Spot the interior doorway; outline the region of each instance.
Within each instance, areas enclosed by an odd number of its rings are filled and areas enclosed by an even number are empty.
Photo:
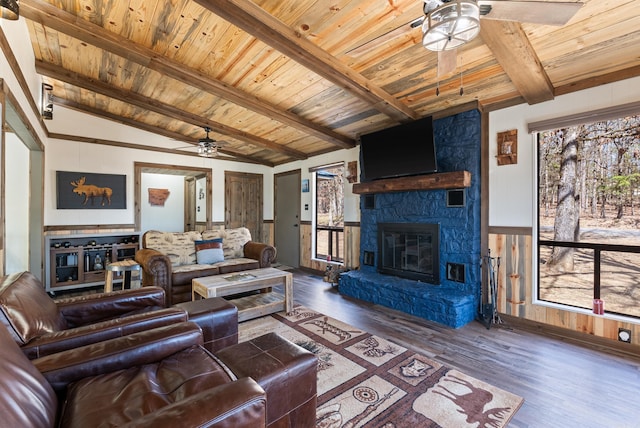
[[[148,204],[148,190],[145,186],[144,174],[159,174],[173,176],[179,176],[182,184],[179,185],[186,187],[183,181],[187,178],[191,177],[203,183],[202,198],[199,199],[198,204],[205,213],[203,220],[202,225],[196,224],[193,228],[189,226],[191,230],[196,228],[209,229],[212,227],[212,184],[212,173],[211,169],[193,167],[134,162],[134,171],[135,182],[134,191],[135,215],[135,225],[137,231],[146,232],[143,222],[142,210],[143,204]],[[180,209],[182,214],[187,208],[187,202],[184,198],[180,198]],[[197,186],[194,186],[195,193]],[[186,215],[183,220],[186,222]]]
[[[274,240],[277,251],[277,261],[282,264],[296,268],[300,265],[300,214],[301,192],[301,173],[300,169],[274,175],[274,222],[275,236]]]
[[[7,87],[0,82],[2,89],[2,109],[3,127],[2,131],[1,180],[2,206],[0,210],[0,218],[2,224],[0,274],[7,274],[27,270],[40,279],[44,279],[44,162],[44,146],[35,133],[26,116]]]

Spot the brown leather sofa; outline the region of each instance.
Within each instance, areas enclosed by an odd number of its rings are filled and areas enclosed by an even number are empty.
[[[252,341],[225,348],[224,353],[215,357],[201,346],[203,341],[199,326],[186,321],[50,355],[30,361],[22,352],[4,327],[0,327],[0,412],[3,426],[60,427],[120,426],[189,427],[315,427],[317,358],[312,354],[272,332]],[[226,362],[233,358],[236,367],[231,370]]]
[[[192,280],[201,277],[230,273],[253,269],[270,267],[276,258],[276,248],[270,245],[252,240],[249,230],[244,227],[229,229],[221,228],[214,230],[206,230],[202,232],[170,232],[148,231],[143,234],[142,241],[142,249],[136,252],[135,260],[139,263],[142,269],[142,282],[144,286],[155,286],[163,288],[166,292],[169,307],[177,303],[190,301],[192,297]],[[221,239],[224,252],[224,260],[211,264],[201,264],[197,261],[195,242],[209,239]]]
[[[153,287],[96,294],[54,300],[49,297],[40,281],[28,271],[0,277],[0,324],[4,325],[27,356],[31,359],[58,352],[157,327],[189,320],[198,323],[204,332],[207,349],[215,351],[237,343],[237,308],[221,298],[181,304],[175,307],[165,308],[165,292],[161,288]]]

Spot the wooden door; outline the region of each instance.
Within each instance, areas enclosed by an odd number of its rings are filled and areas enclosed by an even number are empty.
[[[191,231],[196,230],[196,179],[193,177],[185,177],[184,196],[184,231]]]
[[[225,228],[247,227],[251,234],[253,240],[260,242],[263,240],[262,234],[263,212],[263,176],[259,174],[244,173],[225,171]]]

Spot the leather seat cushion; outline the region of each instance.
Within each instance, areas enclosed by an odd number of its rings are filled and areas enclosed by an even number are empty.
[[[67,392],[67,398],[62,413],[61,426],[83,428],[96,425],[99,420],[101,426],[119,426],[204,390],[236,380],[235,376],[230,372],[203,348],[194,346],[164,359],[160,363],[141,366],[93,377],[85,378],[71,385]]]
[[[295,418],[299,415],[292,415],[291,412],[302,407],[311,400],[315,406],[314,398],[317,392],[317,359],[314,355],[295,344],[272,332],[221,350],[216,352],[216,356],[239,377],[250,377],[259,383],[267,394],[267,419],[269,425],[288,417]],[[290,420],[288,424],[282,421],[280,426],[295,426]],[[310,412],[315,417],[315,411]]]

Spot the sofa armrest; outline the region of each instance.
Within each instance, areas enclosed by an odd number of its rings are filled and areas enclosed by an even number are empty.
[[[123,316],[160,309],[166,307],[166,294],[163,289],[155,287],[147,287],[139,289],[122,290],[106,293],[102,293],[59,299],[55,302],[70,328],[77,327]]]
[[[248,241],[244,246],[244,257],[257,260],[259,261],[260,268],[270,267],[272,262],[274,262],[276,257],[276,250],[273,246],[263,243]]]
[[[234,428],[239,427],[266,427],[266,395],[263,389],[251,378],[244,378],[214,387],[167,406],[159,410],[127,424],[126,427],[146,427],[171,428],[179,426],[195,426],[200,427],[209,426]]]
[[[167,306],[173,305],[172,298],[172,265],[168,256],[156,250],[150,249],[141,249],[136,252],[135,261],[142,267],[142,285],[160,287],[164,289],[166,294],[166,302]]]
[[[56,391],[63,391],[69,383],[84,378],[112,372],[140,365],[155,363],[173,354],[194,346],[202,346],[203,342],[202,332],[197,324],[189,322],[183,322],[153,329],[49,355],[32,361],[36,368],[41,372]]]
[[[178,308],[167,308],[119,318],[70,329],[43,334],[24,345],[21,348],[28,358],[33,359],[75,348],[155,328],[177,323],[188,321],[188,317],[185,310]]]

